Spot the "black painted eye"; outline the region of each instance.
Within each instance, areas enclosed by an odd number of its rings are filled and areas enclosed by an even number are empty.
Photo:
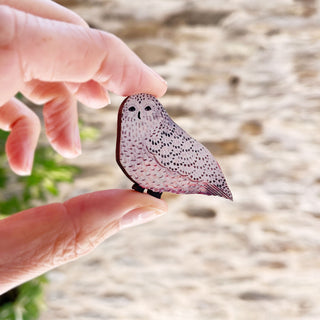
[[[136,110],[134,106],[132,106],[127,109],[132,112]]]
[[[150,106],[146,106],[145,109],[146,111],[150,111],[151,109],[151,107]]]

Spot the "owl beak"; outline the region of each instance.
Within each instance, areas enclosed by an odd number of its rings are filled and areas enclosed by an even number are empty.
[[[141,119],[140,112],[139,110],[138,114],[138,118]]]

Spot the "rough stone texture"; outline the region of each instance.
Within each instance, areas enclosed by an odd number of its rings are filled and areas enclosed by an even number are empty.
[[[320,128],[320,20],[319,1],[268,0],[193,1],[173,0],[130,1],[124,0],[72,1],[72,8],[94,26],[120,35],[129,46],[142,52],[143,45],[157,54],[153,67],[168,81],[169,91],[161,100],[178,124],[198,140],[220,149],[216,156],[223,169],[235,201],[196,195],[180,196],[164,195],[169,204],[169,214],[149,224],[127,230],[111,238],[89,255],[50,273],[51,283],[47,291],[48,310],[43,313],[41,320],[70,319],[84,320],[97,319],[124,319],[219,320],[320,319]],[[101,128],[101,137],[96,143],[85,142],[82,157],[72,161],[83,166],[84,172],[72,189],[64,188],[63,197],[67,198],[80,193],[106,188],[129,188],[131,184],[116,165],[115,152],[117,109],[123,98],[112,95],[112,106],[99,110],[80,109],[80,115],[86,122]],[[207,219],[190,213],[190,207],[203,213],[210,208],[216,213],[215,219]],[[136,24],[136,34],[130,29]],[[203,12],[207,12],[203,21]]]

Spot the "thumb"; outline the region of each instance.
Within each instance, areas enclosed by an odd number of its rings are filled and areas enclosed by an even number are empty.
[[[89,252],[105,239],[124,228],[142,223],[162,214],[168,209],[165,202],[145,194],[141,194],[131,190],[107,190],[81,195],[62,203],[55,203],[23,211],[4,219],[0,220],[0,294],[53,268],[75,259]]]
[[[82,195],[71,199],[65,202],[64,205],[67,210],[69,218],[72,222],[73,228],[76,235],[77,256],[84,254],[90,251],[105,239],[120,230],[147,222],[166,212],[167,206],[165,202],[150,196],[130,190],[106,190]]]

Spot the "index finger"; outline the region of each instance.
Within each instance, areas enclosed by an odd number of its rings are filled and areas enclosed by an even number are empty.
[[[5,6],[0,6],[0,48],[4,63],[0,63],[0,72],[10,72],[11,76],[1,83],[0,89],[4,96],[14,88],[17,92],[25,81],[35,79],[46,81],[58,81],[85,82],[92,79],[98,82],[107,89],[119,95],[129,95],[141,92],[149,93],[159,97],[165,93],[167,86],[164,80],[145,64],[117,37],[109,33],[59,21],[45,19]]]
[[[71,23],[88,27],[87,23],[79,16],[71,10],[70,10],[63,6],[53,1],[49,0],[0,0],[0,4],[7,5],[16,9],[33,14],[34,15],[49,19],[63,21]]]

